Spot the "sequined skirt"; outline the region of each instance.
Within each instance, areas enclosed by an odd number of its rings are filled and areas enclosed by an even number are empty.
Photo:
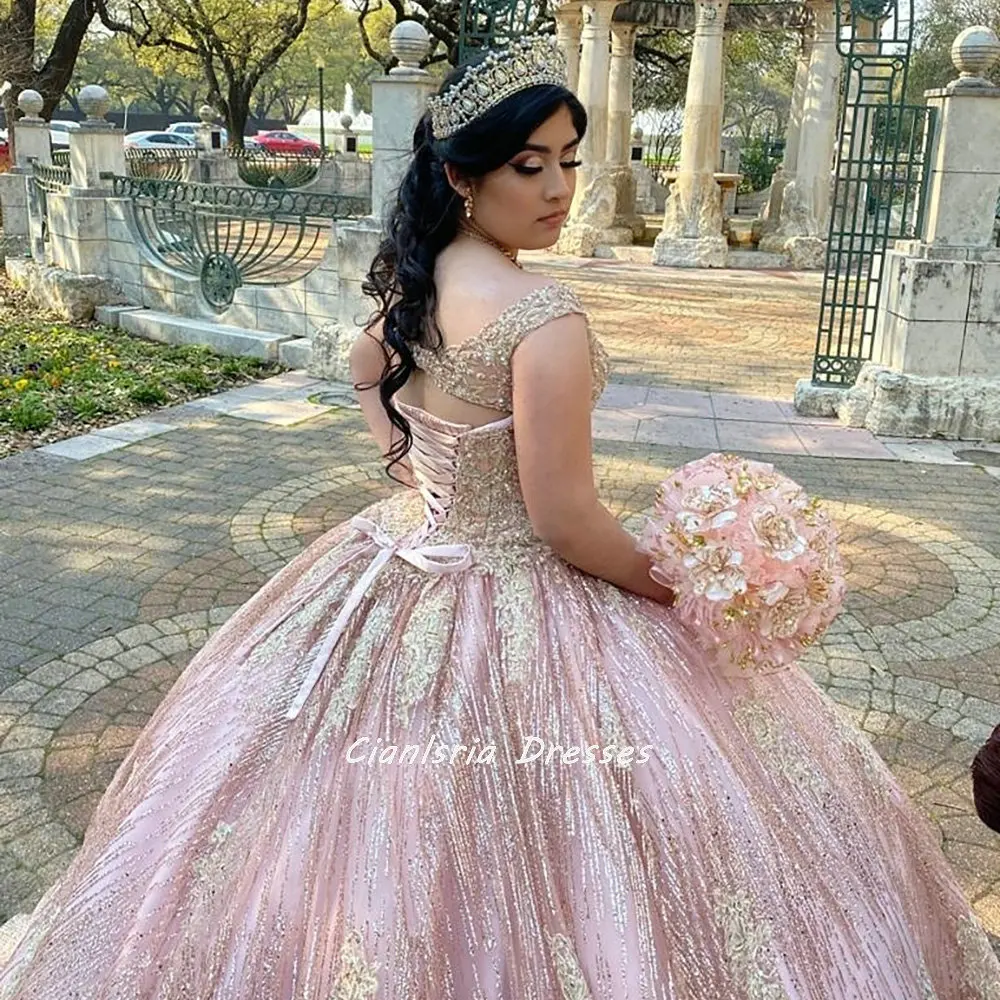
[[[393,557],[364,589],[297,715],[287,712],[336,617],[379,551],[372,539],[345,523],[327,533],[277,575],[210,638],[161,704],[108,787],[73,865],[36,910],[22,943],[0,976],[0,997],[28,1000],[945,1000],[998,1000],[1000,967],[950,873],[929,824],[917,813],[870,745],[799,668],[756,680],[720,678],[666,608],[581,573],[547,552],[495,550],[460,572],[433,574]]]

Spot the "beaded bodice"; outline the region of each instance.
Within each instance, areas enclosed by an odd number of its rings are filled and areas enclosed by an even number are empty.
[[[512,415],[477,427],[445,421],[420,408],[397,400],[396,404],[410,424],[414,442],[409,455],[419,487],[419,496],[410,490],[386,503],[380,517],[388,531],[396,536],[425,522],[424,533],[440,543],[469,543],[483,558],[491,551],[504,550],[509,556],[514,550],[538,546],[521,493],[518,475]],[[501,410],[512,409],[511,356],[523,337],[551,320],[573,313],[586,314],[574,292],[565,285],[555,284],[535,290],[509,307],[475,336],[455,346],[436,350],[419,348],[414,352],[418,364],[441,389],[466,401]],[[588,326],[593,384],[592,404],[599,398],[606,385],[609,366],[606,351]]]
[[[574,291],[568,286],[556,283],[536,289],[512,304],[472,337],[456,345],[433,349],[417,345],[413,350],[415,360],[440,389],[463,400],[489,408],[509,412],[512,408],[511,355],[522,338],[546,323],[571,313],[586,314]],[[593,404],[600,397],[607,380],[607,354],[588,326],[593,376]]]

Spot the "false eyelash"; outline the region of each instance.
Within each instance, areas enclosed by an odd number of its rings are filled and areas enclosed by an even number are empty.
[[[535,175],[541,172],[545,168],[539,167],[530,167],[518,164],[510,164],[518,172],[525,175]],[[582,165],[581,161],[577,160],[566,163],[560,163],[564,169],[575,169]]]

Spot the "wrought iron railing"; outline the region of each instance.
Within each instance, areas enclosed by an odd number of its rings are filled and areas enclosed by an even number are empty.
[[[184,179],[188,161],[195,159],[199,153],[195,147],[181,148],[171,149],[128,148],[124,151],[128,172],[132,177],[179,181]]]
[[[55,164],[41,164],[36,161],[31,164],[35,183],[40,190],[48,193],[60,191],[71,184],[71,173],[68,164],[64,166]]]
[[[231,148],[227,153],[236,160],[238,175],[246,184],[252,187],[274,189],[291,189],[304,186],[316,178],[322,162],[321,157],[283,153],[276,153],[261,149],[245,149]]]
[[[279,285],[298,281],[317,266],[325,255],[331,220],[366,214],[370,207],[367,199],[337,195],[188,183],[118,176],[113,179],[113,194],[130,200],[137,232],[149,254],[166,268],[200,279],[205,301],[221,312],[232,303],[236,290],[244,284]]]

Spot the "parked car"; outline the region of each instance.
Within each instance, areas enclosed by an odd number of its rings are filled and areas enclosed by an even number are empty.
[[[258,132],[255,138],[258,145],[271,152],[316,156],[321,155],[321,148],[316,142],[285,130],[264,130]]]
[[[180,122],[170,124],[166,130],[167,133],[184,135],[194,141],[198,129],[202,123],[200,122]],[[221,130],[221,141],[223,146],[227,145],[228,141],[228,131],[223,127]]]
[[[77,129],[80,127],[78,122],[70,120],[62,120],[54,119],[49,122],[50,142],[53,147],[60,148],[68,148],[69,144],[69,132]]]
[[[126,148],[156,149],[182,148],[189,149],[195,147],[192,139],[182,134],[159,131],[146,130],[127,134],[124,139]]]

